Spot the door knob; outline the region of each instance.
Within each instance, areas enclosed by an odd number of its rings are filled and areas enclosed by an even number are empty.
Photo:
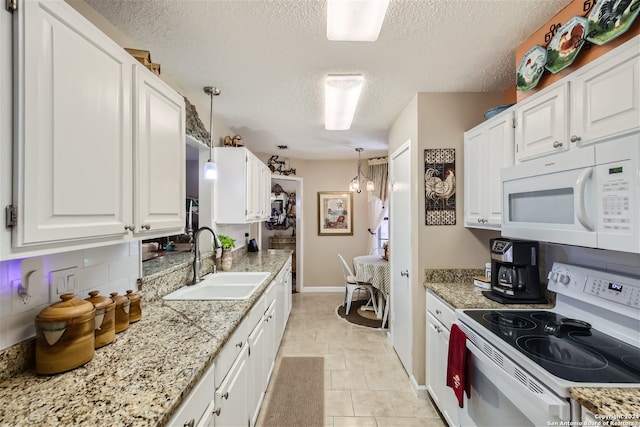
[[[135,224],[131,224],[129,225],[125,225],[124,228],[126,230],[132,231],[132,233],[135,229]]]
[[[142,223],[141,228],[145,228],[143,229],[148,230],[151,228],[151,225],[146,223],[144,224],[143,225]]]
[[[576,142],[581,141],[581,137],[576,135],[572,135],[570,138],[571,143],[572,142]]]
[[[553,144],[553,148],[557,148],[562,147],[563,144],[561,142],[557,141],[556,140]]]
[[[408,270],[401,271],[401,276],[405,277],[409,277],[409,273]]]

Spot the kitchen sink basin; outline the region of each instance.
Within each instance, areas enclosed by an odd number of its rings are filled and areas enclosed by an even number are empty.
[[[223,272],[205,276],[198,284],[190,286],[185,286],[165,296],[163,300],[243,300],[249,298],[256,290],[269,276],[270,272]]]

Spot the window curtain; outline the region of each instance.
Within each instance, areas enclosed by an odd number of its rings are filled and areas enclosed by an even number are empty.
[[[376,233],[382,222],[384,217],[388,215],[388,162],[387,158],[368,159],[368,178],[373,181],[375,190],[368,192],[368,221],[369,229],[368,254],[376,254],[378,237]]]

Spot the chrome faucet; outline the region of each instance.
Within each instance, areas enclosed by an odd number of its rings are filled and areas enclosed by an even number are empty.
[[[214,258],[213,273],[216,273],[216,268],[215,261],[217,248],[221,247],[220,241],[214,231],[210,227],[203,226],[196,231],[194,235],[194,244],[193,279],[191,285],[196,284],[201,281],[200,275],[201,259],[201,255],[199,247],[199,236],[202,231],[207,230],[212,233],[214,244]]]

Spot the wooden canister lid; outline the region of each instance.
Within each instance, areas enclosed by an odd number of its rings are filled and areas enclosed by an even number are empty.
[[[97,311],[102,309],[107,310],[115,309],[115,305],[116,305],[115,301],[108,297],[107,296],[99,295],[99,291],[91,291],[89,293],[90,297],[84,300],[91,302],[95,307]]]
[[[75,294],[70,293],[60,295],[61,301],[53,304],[45,308],[36,316],[36,320],[45,322],[58,321],[67,321],[73,319],[83,320],[94,315],[95,311],[94,305],[86,300],[74,299]]]

